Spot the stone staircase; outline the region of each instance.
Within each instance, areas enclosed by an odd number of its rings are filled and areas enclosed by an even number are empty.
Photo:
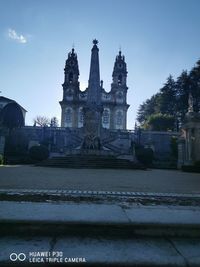
[[[122,154],[122,150],[123,149],[115,146],[115,145],[108,143],[103,146],[108,149],[109,149],[115,153],[117,154],[115,155],[119,155]],[[127,151],[124,150],[123,152],[127,152],[126,153],[129,151],[125,150]]]
[[[71,135],[70,138],[70,139],[72,143],[72,147],[74,147],[74,148],[81,145],[83,141],[83,138],[78,137],[80,136],[75,135]]]
[[[1,216],[0,221],[0,244],[3,249],[0,253],[0,266],[32,266],[34,258],[36,261],[38,257],[30,256],[30,252],[39,252],[48,251],[48,257],[58,259],[61,257],[53,252],[61,252],[63,258],[67,259],[71,257],[80,258],[85,258],[86,262],[85,266],[110,266],[167,267],[171,266],[182,267],[191,267],[200,266],[200,230],[199,220],[200,212],[198,208],[185,207],[153,206],[155,207],[137,206],[130,206],[113,204],[75,203],[65,202],[61,203],[25,202],[4,202],[0,203]],[[47,262],[35,261],[34,266],[38,267],[47,266],[82,266],[70,262],[58,261],[50,265]],[[24,262],[17,261],[11,262],[9,257],[13,253],[21,253],[25,254],[25,258]]]
[[[113,156],[106,156],[88,155],[84,154],[86,155],[71,155],[63,157],[56,157],[50,158],[44,161],[37,164],[37,166],[55,167],[66,168],[104,168],[123,169],[143,169],[143,166],[142,166],[137,163],[135,163],[126,159],[120,159],[116,158]]]

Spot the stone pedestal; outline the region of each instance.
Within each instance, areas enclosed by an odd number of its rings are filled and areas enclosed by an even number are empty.
[[[84,139],[82,147],[83,149],[96,150],[100,150],[101,148],[101,143],[100,139],[101,131],[101,121],[102,109],[100,108],[85,107],[83,111],[84,113]]]
[[[178,166],[179,168],[184,165],[194,165],[195,162],[200,161],[200,114],[193,111],[186,113],[186,118],[185,123],[182,127],[182,131],[181,136],[179,139],[179,144],[178,149],[179,147],[178,162]]]

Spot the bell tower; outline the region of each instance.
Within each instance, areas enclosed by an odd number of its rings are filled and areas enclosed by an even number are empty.
[[[118,87],[119,86],[125,86],[126,88],[127,72],[127,68],[125,60],[125,57],[121,55],[121,51],[120,49],[118,56],[117,54],[116,59],[114,65],[113,74],[112,72],[113,81],[112,85],[114,86],[114,85]]]
[[[65,90],[66,92],[68,88],[73,88],[71,89],[78,90],[79,88],[79,69],[78,64],[77,55],[74,51],[74,47],[70,53],[68,53],[68,58],[66,61],[64,71],[65,76],[64,78],[64,82],[62,86],[63,86],[64,93],[66,93]]]
[[[113,70],[112,77],[111,92],[113,96],[115,105],[114,109],[112,111],[111,121],[111,125],[113,129],[126,129],[127,115],[127,111],[129,107],[127,103],[127,89],[128,91],[127,82],[127,67],[124,56],[120,50],[118,55],[116,57]]]
[[[62,84],[63,90],[63,99],[60,103],[62,111],[61,118],[61,127],[77,127],[77,113],[78,113],[76,105],[74,104],[78,98],[79,90],[79,71],[77,55],[74,50],[74,48],[72,48],[71,52],[68,53],[68,57],[65,64],[64,73],[64,83]]]

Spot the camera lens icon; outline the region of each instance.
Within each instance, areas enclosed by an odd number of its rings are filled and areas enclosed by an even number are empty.
[[[26,255],[23,253],[18,253],[20,254],[15,253],[11,253],[10,256],[10,260],[14,262],[17,261],[18,261],[22,262],[26,260]]]

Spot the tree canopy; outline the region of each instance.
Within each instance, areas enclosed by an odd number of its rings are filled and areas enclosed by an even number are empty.
[[[34,121],[34,125],[37,126],[37,125],[43,127],[47,127],[49,126],[54,127],[58,127],[59,123],[57,118],[56,117],[52,117],[50,120],[48,117],[38,115],[38,116],[35,117],[33,121]]]
[[[166,123],[168,130],[176,130],[179,124],[183,122],[186,113],[188,109],[188,97],[190,92],[194,99],[194,111],[200,111],[200,60],[198,60],[196,64],[189,73],[185,69],[181,74],[175,81],[171,75],[167,78],[166,82],[157,94],[153,95],[150,99],[148,99],[140,105],[138,111],[137,116],[137,120],[142,128],[152,128],[152,119],[154,123],[153,129],[158,127],[154,125],[159,118],[161,124],[164,125]],[[161,126],[160,130],[164,128]],[[169,116],[168,118],[165,116]]]

